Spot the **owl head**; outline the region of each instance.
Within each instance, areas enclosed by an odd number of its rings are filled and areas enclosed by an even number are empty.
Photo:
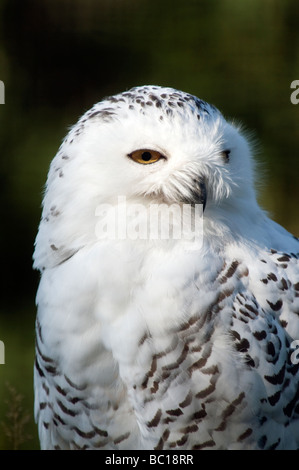
[[[218,109],[190,94],[173,89],[155,86],[141,86],[108,98],[96,104],[82,116],[66,137],[51,164],[44,197],[42,218],[36,242],[35,257],[35,266],[40,269],[57,264],[85,245],[95,242],[96,207],[100,204],[117,204],[119,196],[126,197],[127,204],[140,203],[148,206],[154,203],[173,204],[203,204],[206,227],[216,226],[216,221],[225,224],[226,215],[244,217],[244,213],[257,209],[254,187],[254,165],[249,145],[238,128],[226,121]]]

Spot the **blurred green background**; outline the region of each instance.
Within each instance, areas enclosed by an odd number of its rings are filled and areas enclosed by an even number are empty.
[[[39,220],[42,192],[49,164],[69,126],[85,111],[104,96],[116,93],[137,85],[152,84],[171,86],[194,94],[218,107],[227,118],[242,122],[258,142],[258,159],[262,164],[264,175],[263,191],[258,199],[276,221],[298,236],[299,232],[298,198],[299,194],[298,173],[299,107],[290,102],[291,82],[299,78],[299,0],[4,0],[0,0],[0,79],[5,83],[5,104],[0,106],[0,141],[1,247],[2,270],[0,320],[0,338],[5,344],[6,364],[0,366],[0,449],[38,449],[38,439],[33,417],[33,395],[32,376],[34,353],[35,292],[38,284],[38,274],[32,271],[32,251]]]

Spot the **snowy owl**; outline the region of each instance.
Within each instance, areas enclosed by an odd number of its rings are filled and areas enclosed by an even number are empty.
[[[255,189],[256,173],[250,146],[239,128],[227,122],[217,108],[187,93],[158,86],[141,86],[108,98],[96,104],[82,116],[66,137],[51,164],[45,191],[42,216],[35,246],[34,265],[41,273],[37,299],[35,385],[35,412],[42,449],[153,449],[157,450],[244,449],[297,449],[299,445],[299,362],[296,348],[299,343],[299,299],[298,240],[266,215],[256,202]],[[191,207],[191,222],[195,222],[197,205],[203,209],[201,243],[198,238],[176,237],[126,236],[99,233],[107,214],[115,213],[121,197],[129,211],[121,213],[123,224],[140,226],[154,205],[181,208],[169,222],[173,229],[185,207]]]

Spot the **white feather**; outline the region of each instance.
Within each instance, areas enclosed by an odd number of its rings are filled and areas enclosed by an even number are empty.
[[[290,361],[292,340],[299,339],[298,256],[298,240],[266,216],[257,204],[254,186],[256,175],[250,147],[237,128],[227,122],[217,109],[185,93],[171,89],[150,86],[137,88],[98,103],[79,120],[63,142],[50,167],[43,204],[43,211],[34,253],[34,266],[42,272],[37,298],[37,364],[35,374],[35,410],[42,448],[147,449],[271,449],[299,448],[298,367]],[[137,225],[148,215],[153,204],[182,205],[187,199],[191,204],[200,188],[198,181],[204,182],[208,198],[204,215],[202,245],[195,245],[193,240],[101,239],[97,236],[98,208],[105,203],[113,211],[121,195],[130,209],[142,204],[146,211],[132,220]],[[140,148],[159,152],[165,157],[149,165],[136,163],[128,156]],[[224,151],[229,151],[229,162],[224,157]]]

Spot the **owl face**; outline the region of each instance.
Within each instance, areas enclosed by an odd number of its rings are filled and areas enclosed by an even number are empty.
[[[236,197],[247,197],[252,187],[252,166],[248,145],[237,129],[228,123],[216,108],[191,95],[168,88],[156,87],[138,87],[127,92],[108,98],[97,104],[83,116],[71,132],[64,144],[68,149],[68,153],[75,154],[76,161],[81,165],[81,175],[87,171],[87,162],[90,167],[90,174],[86,175],[85,182],[97,186],[99,199],[107,200],[113,196],[119,195],[149,203],[156,200],[171,203],[203,203],[209,212],[213,207]]]
[[[130,204],[138,203],[148,207],[155,203],[178,204],[202,204],[207,228],[209,222],[216,223],[217,219],[229,220],[227,211],[242,214],[256,204],[253,183],[253,165],[248,144],[236,128],[228,123],[216,108],[191,95],[168,88],[144,86],[105,99],[86,112],[68,134],[51,164],[48,177],[41,224],[36,243],[36,256],[42,266],[50,265],[67,256],[77,249],[94,240],[97,208],[103,204],[116,205],[120,196]]]

